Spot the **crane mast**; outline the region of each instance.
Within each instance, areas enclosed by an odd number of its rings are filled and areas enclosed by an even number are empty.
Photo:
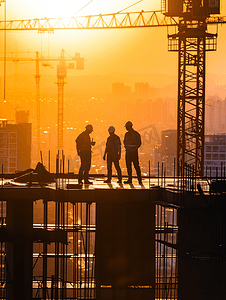
[[[36,86],[36,100],[37,118],[37,146],[38,154],[40,153],[41,147],[40,145],[41,143],[40,133],[41,129],[40,124],[40,78],[41,76],[39,70],[39,54],[40,53],[36,52],[36,72],[35,76]]]
[[[198,26],[190,28],[189,24],[182,22],[177,33],[169,36],[169,51],[178,51],[178,96],[177,139],[177,149],[178,175],[187,168],[193,168],[197,176],[203,176],[204,169],[204,138],[205,116],[205,77],[206,51],[216,51],[216,41],[217,35],[206,33],[206,24],[202,22],[199,22]]]
[[[64,86],[66,82],[65,80],[66,78],[66,73],[65,54],[64,49],[62,49],[60,59],[59,64],[57,67],[57,76],[58,96],[58,120],[57,124],[58,132],[58,150],[63,150],[63,117],[64,97]]]
[[[216,51],[216,44],[217,34],[212,34],[207,32],[207,28],[206,19],[210,14],[219,13],[219,4],[217,1],[215,6],[210,6],[208,1],[186,1],[180,0],[176,2],[175,0],[168,0],[168,11],[166,14],[179,17],[178,33],[168,36],[169,46],[169,51],[178,51],[178,106],[177,129],[177,171],[178,175],[183,175],[187,168],[192,169],[197,176],[203,176],[204,172],[204,144],[205,110],[205,79],[206,51]]]
[[[204,168],[204,138],[205,116],[205,71],[207,43],[207,36],[209,41],[213,39],[210,50],[216,50],[214,41],[216,36],[211,36],[206,33],[206,28],[205,24],[200,24],[197,28],[193,28],[191,32],[186,26],[185,29],[179,27],[178,40],[179,44],[178,69],[178,117],[177,132],[178,136],[177,141],[177,150],[178,174],[183,171],[188,167],[192,167],[195,171],[196,175],[203,176]]]
[[[57,137],[57,147],[59,151],[63,150],[64,143],[63,138],[63,126],[64,120],[63,122],[64,110],[64,86],[66,83],[67,69],[71,69],[82,70],[84,69],[84,58],[80,57],[80,53],[75,53],[75,56],[69,59],[65,57],[65,50],[63,49],[62,48],[60,57],[59,64],[57,67],[57,82],[56,82],[58,89],[58,119],[57,126],[58,130]],[[73,61],[77,62],[76,63],[76,67],[74,65]],[[67,65],[66,62],[69,61]]]

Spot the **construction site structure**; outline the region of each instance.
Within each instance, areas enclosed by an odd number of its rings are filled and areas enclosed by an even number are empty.
[[[203,10],[205,15],[201,19],[186,17],[186,10],[193,12],[194,1],[175,1],[169,17],[166,11],[162,21],[157,18],[157,13],[148,13],[149,17],[145,18],[146,12],[137,13],[134,21],[130,13],[84,17],[85,23],[79,22],[79,18],[70,20],[70,26],[77,29],[94,28],[123,28],[169,26],[177,26],[179,36],[169,36],[169,44],[181,55],[179,67],[180,73],[178,88],[180,88],[178,109],[181,115],[179,130],[186,130],[186,137],[181,133],[181,150],[178,161],[178,176],[166,178],[163,166],[161,175],[156,178],[143,177],[144,187],[134,185],[123,187],[115,182],[110,186],[104,183],[102,178],[92,176],[93,187],[88,186],[78,187],[76,174],[59,174],[59,157],[54,176],[55,182],[47,186],[41,176],[36,183],[32,181],[32,174],[27,177],[27,181],[16,186],[17,181],[14,174],[2,174],[0,196],[0,295],[2,299],[15,300],[19,297],[25,300],[31,299],[56,300],[77,299],[120,300],[160,299],[189,300],[214,300],[225,299],[226,295],[225,259],[226,247],[225,235],[226,229],[225,214],[226,176],[225,165],[216,173],[222,175],[213,179],[211,169],[207,170],[205,179],[198,175],[202,173],[202,136],[203,124],[204,88],[199,85],[205,85],[205,55],[208,36],[204,25],[225,22],[225,18],[206,18],[206,7],[197,1],[199,16]],[[61,20],[53,24],[49,19],[37,20],[14,21],[3,24],[7,30],[29,30],[52,31],[56,29],[68,29]],[[194,157],[192,152],[187,152],[195,142],[200,144],[199,150]],[[215,36],[210,36],[210,41],[216,41]],[[198,74],[193,69],[199,66]],[[199,105],[196,110],[197,101]]]
[[[92,175],[92,187],[84,185],[78,189],[76,174],[66,173],[49,173],[48,177],[55,179],[51,184],[47,183],[47,171],[41,173],[29,170],[27,174],[1,174],[0,210],[0,297],[4,300],[17,300],[19,294],[21,299],[64,300],[69,299],[116,300],[165,299],[176,300],[225,299],[226,294],[225,261],[226,242],[225,237],[226,224],[224,214],[225,207],[226,177],[225,166],[219,170],[220,177],[198,177],[191,167],[183,176],[165,177],[164,172],[157,178],[143,177],[143,188],[134,181],[132,186],[124,185],[122,189],[114,178],[111,186],[103,182],[104,178],[99,175]]]

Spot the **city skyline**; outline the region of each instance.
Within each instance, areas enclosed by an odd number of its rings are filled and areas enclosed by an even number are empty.
[[[177,100],[178,53],[169,53],[167,49],[167,33],[173,31],[173,29],[162,28],[137,28],[120,30],[116,29],[102,30],[64,30],[56,31],[52,34],[39,34],[35,31],[7,31],[6,43],[7,56],[13,55],[19,59],[17,64],[7,61],[6,70],[6,86],[4,108],[0,117],[4,118],[7,107],[11,120],[15,109],[32,109],[30,113],[34,137],[37,126],[36,121],[35,95],[36,91],[34,76],[35,72],[35,51],[47,59],[60,56],[61,50],[65,48],[65,56],[70,57],[78,53],[85,58],[84,70],[67,70],[67,85],[65,85],[64,102],[65,107],[64,116],[65,126],[73,123],[75,118],[79,119],[79,129],[83,128],[87,121],[92,123],[115,120],[116,124],[121,126],[130,117],[138,129],[147,125],[160,124],[158,131],[176,128],[176,117],[177,109],[175,104],[172,118],[172,112],[164,117],[168,110],[163,115],[161,111],[154,116],[159,116],[159,120],[147,120],[147,116],[151,115],[152,104],[156,101],[167,104],[167,98],[173,99],[173,103]],[[23,0],[19,5],[14,1],[7,2],[7,19],[25,19],[39,17],[66,17],[93,14],[119,12],[134,3],[130,1],[103,2],[96,0],[85,3],[70,1],[65,1],[62,9],[59,1],[42,1],[38,4]],[[121,102],[115,103],[110,96],[112,83],[122,82],[133,91],[136,83],[147,83],[152,89],[149,99],[154,102],[147,106],[145,117],[137,117],[133,114],[128,114],[128,107],[125,114],[120,114],[121,118],[117,117],[117,106]],[[57,62],[51,62],[47,68],[48,63],[40,64],[41,85],[41,122],[42,134],[52,127],[52,131],[57,131],[57,103],[56,68]],[[218,50],[213,53],[207,53],[206,70],[206,97],[213,97],[217,95],[223,98],[226,90],[224,86],[224,59],[222,59],[222,50],[225,42],[223,38],[224,26],[218,27],[210,26],[210,31],[218,32]],[[159,10],[160,2],[138,1],[139,3],[124,11]],[[131,96],[122,97],[122,108],[130,105],[130,101],[135,97]],[[25,62],[21,60],[26,57],[32,58],[34,62]],[[221,15],[224,15],[224,2],[221,2]],[[4,3],[0,9],[3,20]],[[0,73],[2,77],[4,68],[2,62]],[[1,91],[0,99],[3,99],[3,83]],[[109,113],[109,109],[112,102],[113,112]],[[74,140],[76,133],[68,139]],[[139,109],[134,109],[138,116]],[[133,104],[133,108],[138,107],[137,104]],[[6,106],[11,101],[12,106]],[[84,9],[80,10],[84,5]]]
[[[226,0],[177,0],[167,2],[154,0],[104,0],[42,0],[38,1],[22,0],[0,0],[0,108],[0,151],[1,181],[0,206],[0,297],[5,300],[31,299],[50,300],[82,299],[99,300],[202,300],[224,299],[226,294],[225,260],[226,244],[225,200],[226,196],[226,38]],[[160,5],[167,10],[170,17],[180,18],[181,23],[174,27],[138,28],[141,23],[135,23],[135,28],[125,29],[125,23],[119,29],[53,30],[37,25],[42,33],[30,30],[6,31],[3,21],[6,10],[6,20],[66,17],[134,11],[160,10]],[[219,12],[219,4],[225,25],[211,25],[207,33],[205,22],[210,22],[209,15]],[[169,39],[169,53],[167,35]]]

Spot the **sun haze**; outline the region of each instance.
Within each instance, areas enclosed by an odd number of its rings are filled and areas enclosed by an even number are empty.
[[[29,110],[33,129],[34,145],[36,134],[36,108],[35,99],[36,95],[35,74],[36,70],[34,61],[23,63],[19,60],[27,57],[35,59],[35,51],[47,59],[40,67],[41,107],[42,149],[46,151],[50,148],[56,149],[57,121],[57,68],[58,62],[49,62],[48,59],[59,57],[63,48],[67,58],[74,57],[76,52],[85,58],[84,70],[67,69],[67,83],[64,88],[64,134],[65,152],[75,154],[74,139],[84,128],[87,121],[94,125],[93,137],[98,139],[100,144],[104,142],[109,124],[116,126],[119,134],[124,135],[124,122],[131,118],[137,129],[156,124],[158,131],[176,127],[176,112],[178,60],[178,53],[168,52],[167,27],[152,28],[70,30],[55,30],[53,34],[41,34],[36,31],[7,31],[7,56],[17,55],[19,62],[7,62],[6,75],[6,102],[3,101],[3,87],[0,97],[2,107],[0,107],[0,118],[14,119],[15,109]],[[151,11],[160,9],[160,0],[145,0],[141,1],[121,0],[114,1],[106,0],[79,0],[75,1],[43,0],[38,1],[24,0],[8,0],[7,5],[7,20],[20,20],[38,18],[53,18],[92,15],[110,13],[147,10]],[[226,63],[224,58],[226,45],[225,35],[226,25],[219,28],[218,49],[216,53],[207,53],[207,88],[215,92],[226,81],[225,68]],[[112,89],[115,82],[123,91],[120,96]],[[146,88],[149,92],[144,95],[138,93],[139,87]],[[1,83],[3,83],[3,62],[0,66]],[[3,19],[4,13],[4,4],[0,8],[0,18]],[[218,77],[208,75],[215,72],[219,73]],[[148,151],[152,151],[152,145],[147,144]],[[3,32],[0,32],[0,39],[4,40]],[[4,47],[2,42],[1,53],[2,58]],[[216,83],[216,89],[213,84],[212,77]],[[130,7],[135,2],[139,3]]]
[[[49,18],[70,17],[80,15],[89,15],[109,13],[113,13],[124,10],[128,8],[126,11],[153,10],[159,9],[160,5],[160,1],[156,0],[149,1],[147,0],[140,1],[122,0],[117,0],[113,1],[107,0],[86,0],[88,1],[80,0],[75,1],[73,0],[66,0],[62,1],[58,0],[43,0],[35,1],[25,0],[17,1],[13,0],[7,2],[8,12],[8,16],[10,19],[31,18],[38,18],[45,17]],[[132,5],[136,3],[136,5]]]

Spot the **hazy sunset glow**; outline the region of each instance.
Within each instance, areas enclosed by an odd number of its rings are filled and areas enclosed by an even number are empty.
[[[0,300],[34,299],[147,300],[172,300],[225,299],[225,280],[226,224],[225,220],[226,174],[226,0],[15,0],[0,0],[0,231]]]
[[[147,1],[149,0],[138,1],[124,0],[120,1],[118,0],[114,1],[104,0],[76,0],[78,1],[68,0],[63,1],[57,0],[49,0],[31,1],[27,0],[17,1],[13,0],[7,2],[7,7],[9,8],[8,15],[9,19],[14,18],[18,19],[22,18],[45,17],[71,17],[77,15],[92,15],[97,14],[112,13],[124,10],[128,7],[127,11],[152,10],[156,10],[160,8],[160,2],[157,0]],[[136,3],[136,5],[132,5]]]
[[[47,60],[40,65],[41,126],[42,130],[42,150],[56,149],[57,119],[57,76],[56,67],[59,62],[51,62],[47,59],[59,57],[63,48],[67,59],[78,53],[85,58],[84,70],[67,69],[67,83],[64,87],[64,129],[65,151],[76,158],[74,140],[84,127],[87,121],[94,125],[93,137],[103,145],[107,135],[107,129],[109,125],[115,125],[119,134],[124,135],[124,123],[131,118],[137,130],[155,124],[158,132],[169,128],[176,129],[176,115],[178,59],[178,53],[168,52],[167,27],[157,28],[70,30],[56,30],[51,34],[46,33],[41,34],[36,31],[7,31],[7,57],[18,56],[18,63],[7,61],[6,74],[6,99],[3,103],[3,62],[0,63],[1,89],[0,93],[1,107],[0,118],[7,118],[14,121],[16,110],[29,110],[33,130],[34,146],[36,135],[36,107],[35,62],[24,60],[35,59],[36,51]],[[144,0],[126,10],[124,9],[139,1],[126,0],[122,1],[81,0],[75,1],[44,0],[36,1],[23,0],[19,1],[9,0],[7,4],[7,20],[21,20],[37,18],[53,18],[103,14],[121,11],[136,11],[146,10],[151,11],[160,9],[160,1],[155,0],[151,1]],[[216,95],[225,97],[226,67],[225,53],[226,45],[226,25],[220,27],[212,26],[211,31],[218,32],[218,48],[216,52],[207,53],[206,70],[206,97]],[[113,93],[113,83],[122,83],[125,91],[120,96]],[[149,94],[139,94],[136,87],[137,83],[147,83]],[[147,144],[144,149],[145,153],[151,152],[156,142]],[[98,157],[101,147],[95,149],[99,161],[93,164],[99,165],[103,164],[102,158]],[[0,8],[0,19],[4,17],[4,3]],[[222,0],[222,15],[224,15],[226,1]],[[4,46],[2,41],[0,50],[2,62]],[[3,42],[3,32],[0,32],[0,37]]]

